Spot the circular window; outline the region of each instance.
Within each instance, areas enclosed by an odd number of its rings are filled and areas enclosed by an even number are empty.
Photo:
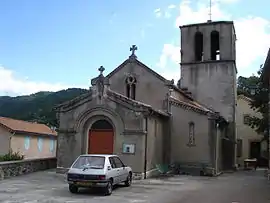
[[[128,84],[132,84],[136,83],[136,81],[135,77],[131,76],[128,76],[126,80],[126,81]]]

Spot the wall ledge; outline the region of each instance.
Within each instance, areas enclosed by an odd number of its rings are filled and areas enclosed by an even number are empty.
[[[12,164],[16,164],[28,162],[42,161],[54,159],[56,160],[56,157],[49,157],[45,158],[40,158],[28,159],[18,160],[12,161],[8,161],[0,162],[0,167],[1,165]]]
[[[28,174],[34,172],[45,170],[56,168],[56,164],[57,160],[55,157],[47,157],[49,158],[33,159],[29,159],[14,161],[10,161],[0,162],[0,180],[25,174]]]

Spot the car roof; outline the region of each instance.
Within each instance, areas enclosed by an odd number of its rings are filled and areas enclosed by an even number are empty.
[[[118,155],[108,154],[83,154],[79,156],[98,156],[101,157],[99,156],[110,158],[108,157],[113,157]]]

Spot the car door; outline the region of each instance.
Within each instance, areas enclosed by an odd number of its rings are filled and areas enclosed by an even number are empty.
[[[121,181],[120,178],[120,173],[114,161],[113,157],[110,157],[109,160],[111,166],[111,170],[109,171],[108,172],[109,176],[113,178],[114,179],[114,183],[116,184],[120,182]]]
[[[120,159],[119,157],[113,157],[115,163],[118,171],[119,173],[120,182],[122,182],[126,180],[128,174],[127,173],[123,163]]]

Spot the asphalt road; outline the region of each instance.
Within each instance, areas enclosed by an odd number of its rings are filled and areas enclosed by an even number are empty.
[[[270,203],[270,184],[263,175],[263,171],[253,171],[224,174],[216,178],[181,176],[172,177],[167,179],[151,179],[139,181],[134,181],[133,185],[129,188],[123,187],[117,187],[111,196],[104,196],[97,191],[84,190],[79,194],[73,194],[69,193],[64,176],[57,174],[53,171],[44,171],[0,181],[0,202],[7,203],[53,203],[74,202],[79,203],[83,202],[98,203],[127,203],[131,202],[136,203],[195,203],[230,203],[234,202],[243,203]]]

